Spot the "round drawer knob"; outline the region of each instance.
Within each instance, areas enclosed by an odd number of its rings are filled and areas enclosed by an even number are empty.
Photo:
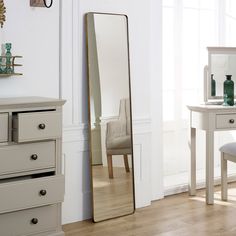
[[[33,218],[31,221],[32,224],[37,224],[38,223],[38,219],[37,218]]]
[[[46,125],[42,123],[43,124],[39,124],[38,128],[39,126],[39,129],[43,129],[42,130],[46,128]]]
[[[235,120],[234,122],[234,119],[230,119],[229,122],[230,124],[234,124]]]
[[[45,196],[47,193],[47,191],[45,190],[40,190],[40,192],[39,192],[41,196]]]
[[[38,159],[38,155],[37,154],[33,154],[32,156],[31,154],[31,159],[33,160],[37,160]]]

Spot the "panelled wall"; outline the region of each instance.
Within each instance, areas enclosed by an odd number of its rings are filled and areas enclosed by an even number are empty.
[[[103,0],[62,0],[54,1],[53,7],[49,9],[43,8],[29,8],[29,0],[14,1],[10,0],[4,0],[7,10],[7,20],[4,28],[0,30],[0,43],[13,42],[12,52],[23,56],[22,62],[23,67],[18,69],[24,76],[0,80],[0,96],[34,96],[61,97],[67,100],[64,110],[63,155],[63,166],[66,177],[66,193],[63,205],[63,224],[90,218],[91,214],[90,197],[91,199],[90,183],[89,152],[88,139],[86,57],[84,14],[92,11],[96,12],[117,13],[127,14],[129,18],[130,56],[134,134],[134,142],[136,201],[137,207],[149,205],[151,200],[163,197],[162,182],[161,107],[161,18],[161,1],[151,0],[121,0],[117,1]],[[59,38],[60,22],[62,30]],[[61,49],[61,59],[59,55],[59,49]],[[61,13],[62,19],[58,18]]]
[[[64,165],[66,177],[66,194],[65,201],[63,205],[63,223],[73,222],[85,219],[91,217],[91,208],[90,203],[91,197],[90,182],[89,154],[87,112],[87,88],[86,65],[86,45],[84,18],[86,12],[95,12],[118,13],[127,14],[129,18],[130,56],[132,94],[134,141],[135,187],[136,206],[141,207],[149,205],[152,199],[151,174],[151,133],[152,123],[150,117],[150,88],[151,84],[150,75],[150,13],[150,1],[145,1],[123,0],[116,3],[105,0],[97,2],[96,0],[82,1],[71,0],[62,2],[62,88],[61,93],[63,98],[67,99],[64,111],[64,143],[63,147],[64,159]]]

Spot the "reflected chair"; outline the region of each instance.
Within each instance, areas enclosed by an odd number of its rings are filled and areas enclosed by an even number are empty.
[[[221,198],[223,201],[227,201],[228,196],[228,192],[227,171],[227,161],[231,161],[236,163],[236,142],[232,142],[234,143],[228,143],[224,145],[220,148],[221,156]]]
[[[128,154],[132,154],[131,139],[131,134],[130,113],[130,103],[129,99],[122,99],[120,102],[119,112],[119,116],[118,120],[114,121],[111,121],[107,123],[106,137],[106,150],[108,166],[109,178],[113,178],[113,168],[112,159],[114,155],[123,155],[125,168],[126,172],[129,172]]]

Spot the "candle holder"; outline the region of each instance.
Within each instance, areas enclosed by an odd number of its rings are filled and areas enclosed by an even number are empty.
[[[0,77],[6,77],[13,76],[24,75],[21,73],[16,73],[15,71],[15,67],[22,66],[22,64],[16,64],[15,61],[17,58],[22,58],[22,56],[0,56]],[[6,63],[2,63],[2,60],[3,62],[5,58]],[[8,60],[10,61],[7,61]]]
[[[7,44],[2,44],[2,54],[0,57],[0,77],[5,77],[17,75],[22,75],[22,73],[15,73],[15,67],[21,66],[23,65],[15,63],[16,59],[18,58],[22,58],[22,56],[12,56],[11,50],[12,46],[12,44],[10,43],[5,43]]]

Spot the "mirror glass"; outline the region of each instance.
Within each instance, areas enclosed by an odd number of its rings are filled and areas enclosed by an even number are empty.
[[[93,201],[93,219],[96,222],[133,213],[135,208],[134,198],[133,157],[132,132],[131,104],[130,87],[129,57],[128,40],[128,24],[127,17],[123,15],[92,13],[86,14],[87,28],[87,44],[89,89],[89,104],[90,138],[91,162]]]
[[[208,88],[209,98],[212,99],[223,99],[223,86],[224,82],[226,79],[226,75],[232,75],[231,79],[235,82],[234,83],[236,87],[236,48],[224,48],[220,47],[218,48],[208,48],[209,54],[209,63],[208,84]]]

